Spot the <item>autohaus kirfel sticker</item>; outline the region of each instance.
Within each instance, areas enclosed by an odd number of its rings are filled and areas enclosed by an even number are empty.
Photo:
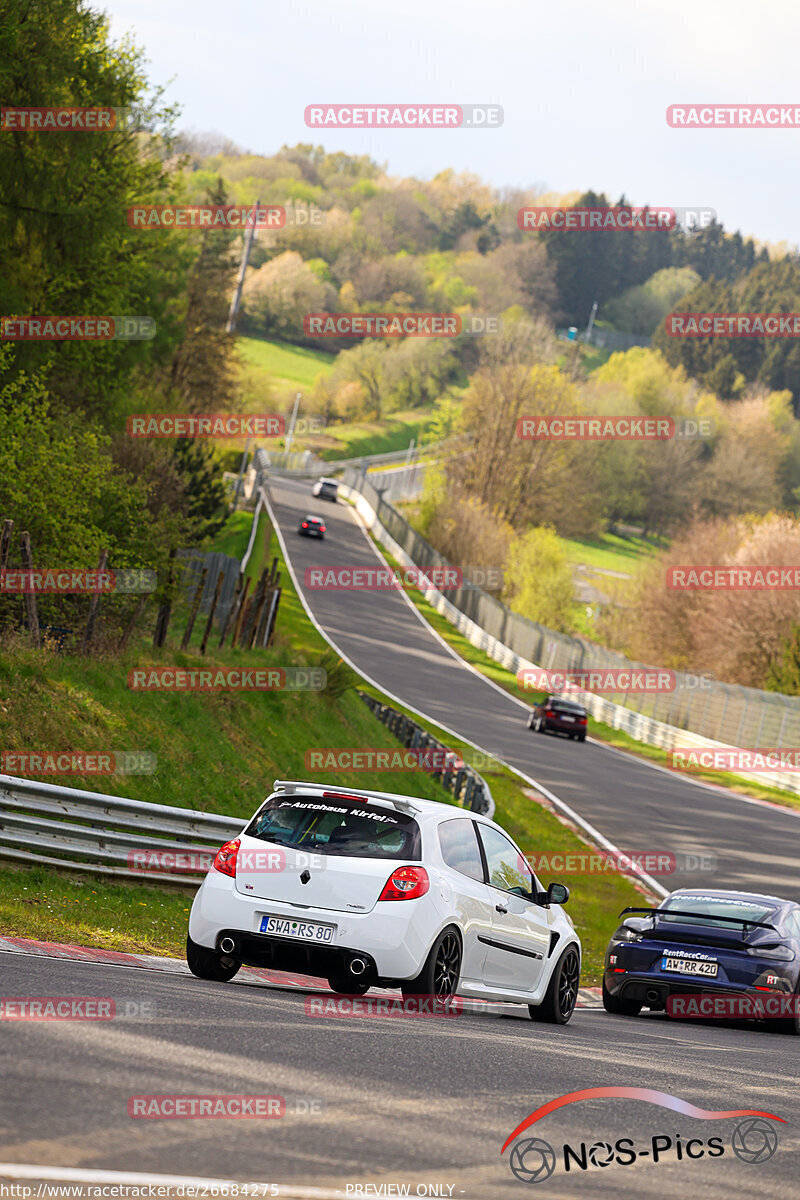
[[[785,1119],[773,1113],[752,1109],[706,1110],[666,1093],[648,1088],[610,1086],[591,1088],[571,1092],[551,1100],[534,1111],[515,1128],[502,1146],[501,1156],[511,1147],[508,1166],[519,1181],[527,1184],[544,1183],[559,1169],[566,1174],[579,1174],[594,1168],[631,1166],[641,1159],[658,1163],[692,1162],[732,1156],[749,1166],[761,1164],[772,1158],[778,1147],[778,1132],[775,1122],[785,1123]],[[579,1101],[600,1098],[631,1099],[662,1107],[694,1121],[711,1122],[735,1121],[734,1126],[709,1137],[705,1128],[675,1131],[675,1122],[670,1122],[670,1131],[653,1135],[638,1142],[633,1137],[599,1138],[574,1144],[565,1142],[558,1147],[538,1136],[525,1136],[532,1127],[553,1112]]]

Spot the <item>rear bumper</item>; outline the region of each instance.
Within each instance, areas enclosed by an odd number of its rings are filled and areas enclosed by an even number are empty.
[[[195,897],[190,914],[189,935],[194,942],[208,948],[217,948],[221,936],[230,935],[240,945],[242,961],[258,966],[271,965],[277,969],[299,970],[323,978],[347,964],[355,954],[367,959],[375,978],[398,981],[412,979],[419,973],[435,937],[445,922],[433,904],[427,902],[431,893],[417,900],[379,903],[371,912],[362,913],[310,907],[302,908],[283,902],[244,895],[237,891],[232,878],[213,870],[207,875]],[[325,946],[260,934],[261,917],[268,914],[335,925],[333,941]]]
[[[606,969],[604,975],[606,989],[613,996],[645,1006],[657,1011],[664,1010],[668,997],[678,995],[693,995],[740,996],[751,992],[755,995],[764,995],[748,984],[735,984],[710,978],[705,980],[680,976],[674,977],[656,973],[638,972],[627,972],[623,974],[615,974]]]

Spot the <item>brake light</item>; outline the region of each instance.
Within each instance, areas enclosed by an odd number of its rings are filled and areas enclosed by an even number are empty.
[[[355,800],[361,802],[366,802],[366,797],[357,795],[335,792],[323,792],[322,794],[323,798],[327,797],[339,799],[346,799]]]
[[[418,898],[428,892],[430,885],[427,872],[423,867],[403,866],[394,870],[387,881],[379,897],[379,901],[388,900],[402,900]]]
[[[320,531],[324,532],[326,531],[326,527],[324,525],[320,525]]]
[[[303,522],[301,527],[304,529],[307,529],[308,527],[308,522]]]
[[[225,843],[218,851],[213,862],[213,868],[226,875],[235,878],[236,876],[237,856],[240,845],[240,839],[236,839]]]
[[[578,723],[587,724],[587,718],[588,717],[584,716],[578,718]]]

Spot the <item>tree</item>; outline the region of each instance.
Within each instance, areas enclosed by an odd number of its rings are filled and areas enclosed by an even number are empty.
[[[532,528],[514,538],[510,546],[505,575],[507,596],[511,607],[517,612],[558,632],[570,633],[574,624],[575,603],[573,578],[564,547],[553,528],[545,526]]]
[[[334,289],[318,277],[296,251],[286,251],[254,271],[249,272],[245,280],[242,299],[243,315],[249,329],[262,335],[279,336],[291,341],[302,342],[310,340],[304,329],[304,317],[312,313],[329,311],[334,307],[336,297]]]

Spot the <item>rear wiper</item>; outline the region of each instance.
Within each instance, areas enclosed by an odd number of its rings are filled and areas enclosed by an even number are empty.
[[[751,919],[712,915],[706,913],[672,909],[658,909],[634,907],[625,907],[618,916],[622,916],[626,913],[643,913],[653,918],[654,924],[657,916],[670,916],[687,917],[697,920],[704,920],[708,922],[722,921],[743,926],[743,936],[747,933],[747,926],[770,929],[778,933],[777,927],[772,924]]]

